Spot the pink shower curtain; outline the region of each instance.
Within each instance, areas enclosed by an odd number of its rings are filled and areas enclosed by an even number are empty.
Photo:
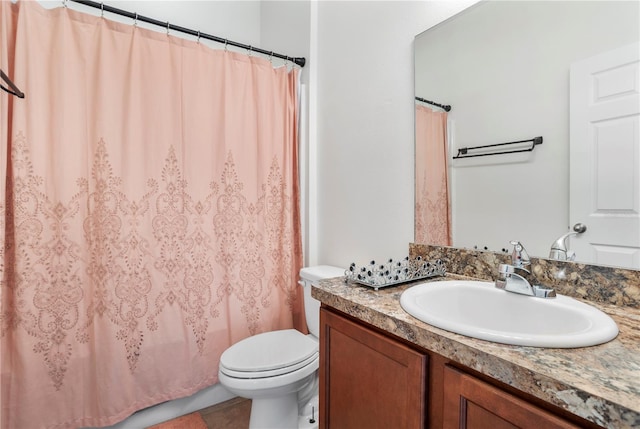
[[[416,171],[415,192],[415,242],[420,243],[449,246],[452,244],[451,233],[451,217],[448,179],[447,140],[447,112],[435,112],[430,108],[420,105],[416,105],[415,167]]]
[[[249,335],[276,329],[304,326],[297,275],[301,262],[297,177],[297,72],[273,68],[268,60],[220,50],[215,51],[197,43],[84,14],[65,8],[47,10],[32,1],[0,2],[0,65],[26,94],[24,101],[0,92],[1,241],[0,362],[1,427],[15,429],[56,428],[110,425],[146,406],[190,394],[216,382],[219,356],[228,346]]]

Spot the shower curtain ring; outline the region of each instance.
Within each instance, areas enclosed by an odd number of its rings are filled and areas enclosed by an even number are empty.
[[[167,28],[166,26],[167,30],[167,35],[169,35],[170,29],[170,24],[167,20]]]
[[[250,45],[248,49],[248,52],[247,54],[250,58],[252,55],[252,46]]]
[[[63,0],[62,4],[63,2],[63,7],[67,8],[67,0]]]
[[[228,46],[227,48],[228,43],[228,39],[225,39],[224,44],[225,42],[224,49],[226,53],[228,50]]]
[[[101,11],[101,18],[104,18],[104,4],[102,1],[100,5]]]
[[[135,11],[134,24],[132,25],[137,26],[138,22],[138,13],[136,12]]]
[[[200,43],[200,31],[197,31],[197,43]]]
[[[272,65],[273,65],[273,51],[270,52],[269,60]]]

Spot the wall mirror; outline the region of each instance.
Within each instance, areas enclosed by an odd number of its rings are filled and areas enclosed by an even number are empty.
[[[548,257],[551,245],[557,238],[570,231],[575,222],[585,221],[570,219],[570,65],[590,57],[640,40],[640,1],[482,1],[415,37],[415,96],[453,107],[447,117],[449,154],[448,160],[453,246],[497,251],[510,250],[510,240],[521,240],[531,256]],[[464,159],[452,159],[458,148],[478,146],[530,139],[542,135],[543,141],[534,151]],[[634,192],[635,212],[640,211],[640,178],[635,174],[632,185],[623,187]],[[633,267],[634,261],[640,261],[640,252],[635,252],[630,261],[594,261],[599,264]],[[588,255],[576,253],[575,261],[593,262]],[[573,235],[569,241],[569,249],[584,238]],[[416,151],[416,176],[422,159]],[[636,115],[634,137],[638,141],[638,119]],[[626,235],[637,234],[640,241],[640,230],[629,230]],[[416,100],[416,105],[427,105]]]

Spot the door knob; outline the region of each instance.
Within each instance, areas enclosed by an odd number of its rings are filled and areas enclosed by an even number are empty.
[[[573,230],[577,233],[579,234],[584,232],[587,230],[587,226],[581,223],[577,223],[573,226]]]

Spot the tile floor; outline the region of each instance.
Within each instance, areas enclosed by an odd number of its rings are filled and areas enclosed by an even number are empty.
[[[244,398],[234,398],[199,411],[201,416],[207,425],[207,429],[247,429],[249,425],[249,420],[251,404],[251,400]]]

